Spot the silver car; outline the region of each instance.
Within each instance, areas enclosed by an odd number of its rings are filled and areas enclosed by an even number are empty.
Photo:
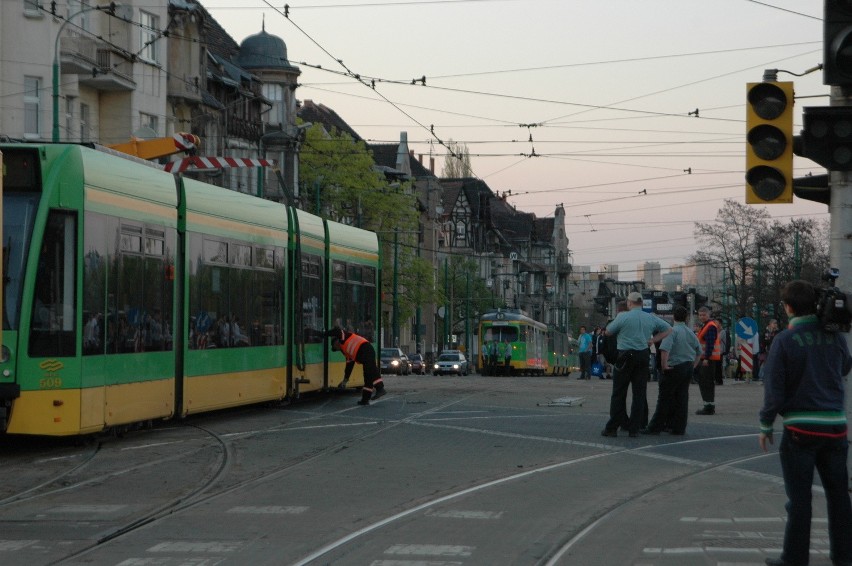
[[[459,351],[443,352],[437,359],[433,366],[433,374],[437,376],[446,374],[469,375],[469,363],[463,353]]]

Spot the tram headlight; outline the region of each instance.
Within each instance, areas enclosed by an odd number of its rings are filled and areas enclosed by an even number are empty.
[[[4,363],[9,361],[11,357],[11,353],[10,349],[6,346],[4,344],[0,350],[0,363]]]

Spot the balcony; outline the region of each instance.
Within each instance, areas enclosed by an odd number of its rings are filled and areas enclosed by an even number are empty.
[[[133,63],[124,54],[102,41],[93,38],[77,37],[63,37],[60,41],[60,48],[59,59],[61,74],[76,74],[80,75],[79,81],[81,85],[103,91],[132,91],[137,87],[133,77]]]
[[[251,121],[231,116],[228,117],[227,132],[229,136],[255,141],[259,140],[263,132],[263,123],[259,121]]]

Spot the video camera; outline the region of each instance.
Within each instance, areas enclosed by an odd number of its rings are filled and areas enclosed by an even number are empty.
[[[852,312],[846,294],[834,285],[839,275],[839,270],[831,267],[821,278],[829,283],[829,287],[817,290],[817,296],[816,313],[824,330],[828,332],[841,332],[848,333],[852,327]]]

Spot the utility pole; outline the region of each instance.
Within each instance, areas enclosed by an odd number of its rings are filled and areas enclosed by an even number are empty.
[[[840,276],[835,285],[847,292],[852,288],[852,240],[849,233],[852,226],[852,171],[829,171],[830,201],[829,207],[830,217],[830,265],[839,269]],[[852,99],[842,86],[831,86],[831,106],[852,106]],[[852,395],[850,389],[849,376],[845,377],[845,399],[847,420],[852,419]],[[852,476],[852,450],[847,458],[847,475]],[[845,337],[848,345],[852,351],[852,334],[846,333]],[[852,488],[852,482],[848,487]]]

